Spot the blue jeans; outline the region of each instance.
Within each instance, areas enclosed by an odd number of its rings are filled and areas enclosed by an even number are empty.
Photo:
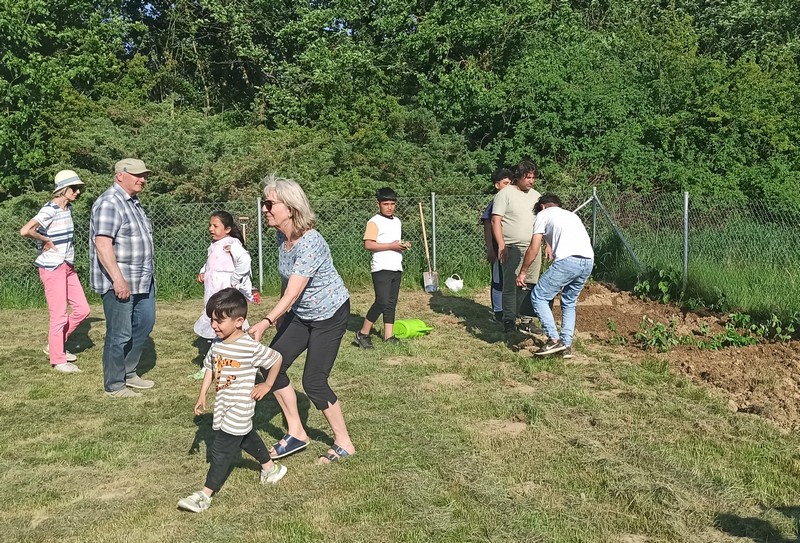
[[[113,289],[101,294],[106,324],[106,334],[103,353],[104,391],[113,392],[124,388],[126,379],[135,376],[145,342],[153,328],[155,320],[155,285],[152,281],[148,293],[131,295],[127,300],[122,301],[117,298]]]
[[[548,303],[561,291],[561,300],[562,322],[560,338],[564,345],[571,346],[575,325],[577,300],[593,268],[593,260],[572,256],[554,262],[540,278],[531,294],[533,307],[539,318],[543,328],[549,338],[554,339],[559,337],[552,311]]]

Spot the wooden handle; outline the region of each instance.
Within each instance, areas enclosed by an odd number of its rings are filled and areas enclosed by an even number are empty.
[[[422,203],[419,201],[419,207],[421,223],[423,239],[424,243],[425,251],[429,272],[432,273],[431,263],[430,259],[429,250],[426,231],[424,219]]]

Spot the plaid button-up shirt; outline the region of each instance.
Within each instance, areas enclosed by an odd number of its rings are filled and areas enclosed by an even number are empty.
[[[112,238],[114,251],[117,263],[122,274],[129,286],[131,294],[147,294],[154,277],[154,253],[151,222],[147,217],[138,198],[129,196],[116,182],[111,187],[100,196],[93,205],[90,224],[90,273],[92,290],[101,294],[113,288],[113,283],[108,273],[99,261],[95,245],[95,236],[106,236]]]

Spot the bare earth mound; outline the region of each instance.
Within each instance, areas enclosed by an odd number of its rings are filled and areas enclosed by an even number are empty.
[[[653,354],[667,360],[673,371],[686,375],[696,383],[724,396],[732,410],[760,415],[787,430],[800,428],[800,341],[791,341],[721,349],[717,351],[685,346],[675,346],[667,354]],[[641,358],[643,350],[630,344],[644,317],[668,326],[671,319],[675,319],[677,334],[701,337],[723,331],[727,315],[685,313],[676,306],[641,300],[626,292],[620,292],[598,283],[592,283],[583,292],[579,303],[576,328],[580,339],[604,342],[628,358]],[[612,345],[614,338],[625,338],[629,345]],[[527,340],[519,347],[530,347],[531,340]],[[616,330],[612,331],[609,320]]]

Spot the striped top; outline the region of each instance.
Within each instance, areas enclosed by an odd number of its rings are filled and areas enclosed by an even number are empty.
[[[34,218],[41,226],[36,230],[41,234],[47,236],[53,243],[55,247],[42,253],[43,242],[37,242],[38,249],[40,254],[35,261],[35,266],[52,271],[65,262],[70,264],[74,263],[74,229],[70,205],[63,209],[52,201],[42,207]]]
[[[108,273],[100,262],[96,254],[95,239],[98,235],[112,238],[115,257],[119,268],[133,295],[148,293],[154,277],[154,262],[153,231],[152,226],[144,211],[138,198],[129,195],[115,182],[111,187],[102,194],[93,205],[90,226],[90,278],[93,291],[102,294],[113,289],[113,283]]]
[[[281,354],[257,342],[246,334],[229,344],[219,340],[213,343],[204,361],[204,366],[207,371],[212,371],[216,391],[216,395],[212,428],[233,435],[245,435],[251,431],[256,402],[249,396],[253,389],[258,368],[266,369],[281,361]]]

